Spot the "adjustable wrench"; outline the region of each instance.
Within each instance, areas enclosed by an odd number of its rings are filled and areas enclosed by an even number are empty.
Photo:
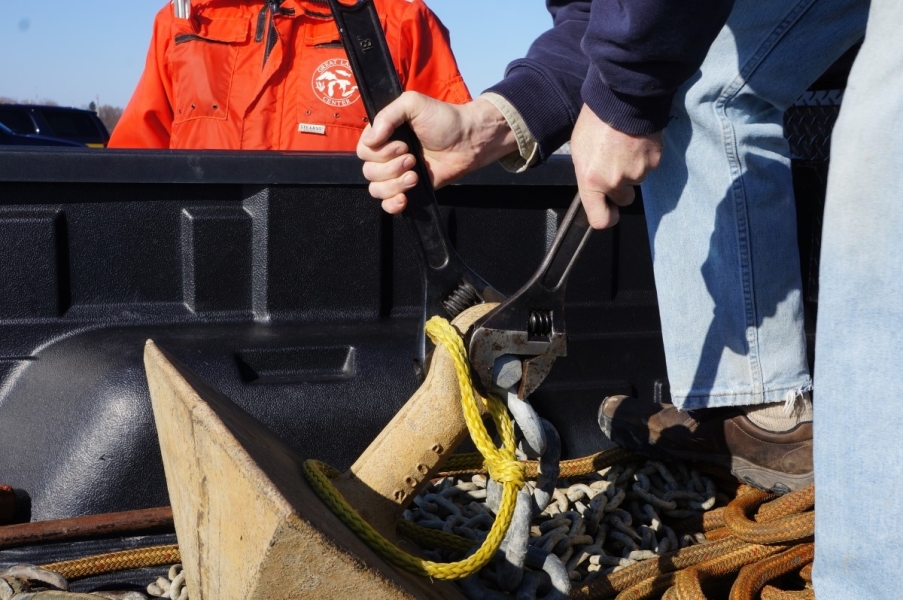
[[[549,373],[556,358],[566,354],[566,339],[563,312],[565,286],[568,274],[592,231],[579,197],[575,197],[541,266],[525,286],[507,300],[464,263],[451,245],[440,217],[434,192],[422,157],[415,166],[418,177],[418,185],[407,193],[408,205],[403,215],[417,241],[417,250],[422,269],[424,299],[422,321],[434,314],[453,316],[478,302],[502,302],[499,306],[477,321],[467,337],[469,356],[480,390],[487,394],[493,387],[493,371],[498,358],[513,355],[523,362],[517,397],[524,400],[536,389]],[[381,109],[401,95],[402,91],[373,0],[355,0],[351,3],[335,0],[327,0],[336,22],[368,115],[371,121]],[[393,138],[405,142],[414,156],[423,157],[418,138],[407,123],[395,130]],[[425,345],[421,328],[419,358],[423,358]]]
[[[578,194],[573,200],[540,267],[523,287],[493,310],[474,323],[467,338],[469,360],[478,385],[485,394],[493,387],[495,362],[503,356],[512,355],[519,357],[522,363],[522,372],[517,397],[524,400],[540,385],[550,371],[557,357],[566,355],[566,337],[563,310],[566,281],[571,269],[593,230],[590,225]]]

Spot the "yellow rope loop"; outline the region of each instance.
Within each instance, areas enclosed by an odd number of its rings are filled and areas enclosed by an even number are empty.
[[[481,398],[487,406],[502,440],[502,448],[496,448],[481,419],[476,401],[476,395],[471,382],[471,375],[462,338],[448,321],[435,315],[426,324],[425,331],[434,343],[441,344],[445,347],[453,361],[458,378],[462,397],[462,406],[467,426],[476,447],[485,459],[484,463],[492,479],[500,483],[512,482],[519,491],[525,484],[525,467],[516,459],[515,452],[516,443],[513,424],[503,404],[496,398]]]
[[[427,322],[426,332],[435,343],[443,345],[453,361],[462,398],[462,409],[467,427],[475,445],[482,455],[491,477],[502,485],[502,496],[498,513],[482,545],[469,557],[453,563],[436,563],[405,553],[371,527],[347,502],[329,481],[339,474],[334,469],[316,460],[309,460],[304,463],[304,472],[311,485],[335,514],[367,544],[392,563],[412,573],[437,579],[451,580],[464,578],[477,572],[491,560],[502,543],[512,520],[518,492],[525,484],[525,467],[515,458],[515,437],[513,424],[503,404],[496,398],[482,399],[491,415],[502,440],[502,448],[496,447],[484,425],[477,404],[463,342],[457,331],[444,319],[433,317]]]
[[[490,477],[495,481],[499,483],[512,483],[519,491],[525,484],[525,474],[523,465],[518,462],[504,459],[499,460],[487,459],[485,463]]]

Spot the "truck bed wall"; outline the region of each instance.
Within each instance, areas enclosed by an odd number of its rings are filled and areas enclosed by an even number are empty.
[[[141,358],[144,340],[153,339],[260,420],[304,456],[322,459],[344,470],[419,385],[412,363],[420,288],[416,259],[404,223],[383,213],[368,193],[354,156],[263,153],[48,150],[27,148],[0,152],[0,480],[18,489],[24,508],[20,517],[35,520],[162,505],[168,502]],[[560,429],[566,458],[594,452],[605,442],[596,424],[596,409],[605,396],[618,393],[667,398],[667,383],[643,205],[638,198],[615,229],[595,233],[570,278],[565,313],[569,335],[568,352],[532,399],[537,409]],[[466,262],[505,294],[515,292],[536,269],[576,188],[569,157],[563,157],[519,177],[492,166],[438,193],[452,242]],[[796,163],[803,272],[809,300],[814,298],[818,229],[824,182],[824,162],[809,160]]]

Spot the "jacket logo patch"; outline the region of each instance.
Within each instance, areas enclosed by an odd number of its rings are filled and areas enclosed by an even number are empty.
[[[316,96],[323,102],[332,107],[343,107],[351,105],[360,98],[359,90],[347,59],[335,58],[323,62],[314,72],[312,79],[312,86]]]

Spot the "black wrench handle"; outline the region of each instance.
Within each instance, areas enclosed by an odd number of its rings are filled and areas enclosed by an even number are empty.
[[[560,224],[555,237],[541,264],[524,286],[476,323],[475,328],[486,326],[501,330],[527,331],[528,319],[524,316],[536,311],[549,313],[553,332],[564,334],[564,323],[562,313],[567,279],[570,272],[593,230],[589,223],[588,218],[579,195],[576,195]]]
[[[377,113],[401,95],[403,91],[388,47],[379,17],[371,0],[360,1],[351,6],[338,0],[328,0],[341,34],[341,38],[356,78],[368,118],[372,121]],[[408,201],[404,216],[416,237],[419,246],[418,251],[430,269],[440,269],[447,265],[453,252],[442,224],[429,175],[422,157],[422,146],[408,124],[404,123],[395,130],[392,138],[404,142],[412,154],[418,158],[414,169],[418,176],[418,182],[406,195]]]
[[[538,281],[542,288],[551,293],[559,293],[563,296],[565,283],[570,272],[592,231],[586,211],[578,194],[572,202],[560,225],[553,243],[533,280]]]
[[[424,295],[424,319],[437,314],[452,318],[458,313],[449,310],[447,301],[465,283],[473,288],[481,301],[501,301],[504,297],[464,263],[451,244],[442,221],[435,195],[423,156],[421,144],[408,124],[404,123],[395,130],[392,138],[404,142],[417,160],[414,169],[418,176],[418,183],[406,193],[407,206],[402,215],[414,237],[416,250],[421,264]],[[337,0],[328,0],[360,91],[366,112],[371,122],[380,111],[402,94],[402,89],[373,0],[357,0],[352,4]],[[418,341],[418,359],[424,360],[426,341],[421,330]]]

